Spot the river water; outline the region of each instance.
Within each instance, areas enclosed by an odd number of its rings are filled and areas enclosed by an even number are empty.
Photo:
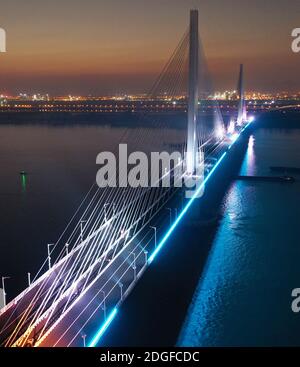
[[[200,279],[178,340],[179,346],[280,346],[299,345],[300,327],[300,314],[293,313],[291,309],[291,292],[293,288],[300,287],[300,176],[296,183],[256,182],[235,181],[231,186],[223,202],[223,216],[207,260],[205,269]],[[300,167],[300,130],[259,129],[250,138],[246,155],[244,159],[240,174],[245,175],[270,175],[269,166],[289,166]]]

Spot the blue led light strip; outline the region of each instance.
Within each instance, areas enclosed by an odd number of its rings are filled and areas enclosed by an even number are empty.
[[[167,240],[175,229],[197,196],[201,191],[219,165],[225,157],[227,153],[228,152],[224,152],[223,154],[216,163],[213,168],[196,191],[193,196],[181,212],[175,221],[164,236],[154,251],[151,255],[148,260],[148,264],[150,264],[154,259]],[[240,136],[243,131],[249,126],[251,122],[250,122],[245,125],[241,131],[241,133],[237,135],[237,136],[233,142],[228,148],[229,149],[234,145]]]
[[[92,340],[88,345],[88,347],[95,347],[104,333],[111,323],[116,315],[118,310],[117,308],[114,308],[106,320],[100,328]]]
[[[213,168],[209,173],[197,190],[195,192],[191,199],[188,202],[172,225],[166,233],[154,251],[151,255],[148,260],[148,264],[150,264],[154,259],[165,243],[177,226],[198,195],[204,187],[207,182],[219,165],[223,160],[227,154],[227,152],[224,152],[223,154],[216,163]]]

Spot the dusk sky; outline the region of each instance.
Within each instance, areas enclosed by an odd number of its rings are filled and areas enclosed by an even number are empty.
[[[214,81],[217,89],[235,88],[239,64],[244,62],[246,75],[246,89],[251,90],[269,91],[286,90],[295,91],[300,89],[300,55],[291,52],[291,31],[300,27],[300,0],[116,0],[2,0],[0,7],[0,26],[7,31],[7,53],[0,53],[0,93],[39,92],[47,92],[58,95],[67,93],[78,94],[98,94],[147,91],[179,41],[187,27],[190,8],[198,8],[200,13],[200,33]]]

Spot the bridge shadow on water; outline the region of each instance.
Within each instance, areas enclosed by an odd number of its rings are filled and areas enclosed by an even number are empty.
[[[195,290],[202,273],[222,215],[222,200],[232,181],[239,172],[247,146],[248,138],[248,133],[233,147],[220,168],[216,172],[208,184],[203,197],[199,200],[195,200],[189,211],[183,218],[180,224],[135,287],[132,292],[121,306],[116,317],[100,341],[98,346],[118,347],[123,346],[154,347],[175,346]]]

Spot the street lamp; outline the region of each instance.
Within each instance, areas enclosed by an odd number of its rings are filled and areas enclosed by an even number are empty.
[[[9,277],[2,277],[2,281],[3,297],[3,305],[5,308],[6,304],[6,297],[7,293],[6,295],[5,284],[5,280],[11,278]]]
[[[83,346],[86,347],[86,339],[87,335],[85,334],[80,335],[82,336],[83,342]]]
[[[83,242],[83,224],[86,223],[86,220],[81,220],[80,223],[80,234],[81,242]]]
[[[106,320],[106,295],[104,290],[100,291],[103,293],[103,301],[102,308],[104,312],[104,320]]]
[[[118,284],[120,288],[121,296],[121,301],[123,301],[123,282],[122,284],[119,280]]]
[[[52,244],[48,244],[47,246],[48,258],[48,266],[50,270],[51,268],[51,253],[50,249],[53,245],[54,246],[53,242]]]
[[[134,281],[136,281],[137,275],[137,273],[136,268],[137,270],[136,263],[136,255],[133,251],[132,255],[133,253],[133,263],[132,268],[134,271]]]
[[[170,214],[170,227],[172,224],[172,208],[166,208],[166,210],[168,210]]]
[[[177,219],[178,213],[178,212],[177,208],[174,208],[175,214],[175,219]]]
[[[157,227],[153,226],[150,226],[150,228],[154,230],[154,235],[155,249],[157,246]]]
[[[146,250],[144,250],[145,260],[145,266],[147,266],[148,260],[148,251]]]

